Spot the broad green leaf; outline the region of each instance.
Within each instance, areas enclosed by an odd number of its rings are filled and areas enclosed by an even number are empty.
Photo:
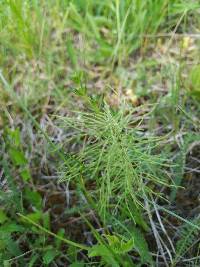
[[[132,200],[130,200],[129,210],[130,210],[133,217],[136,223],[140,226],[146,231],[148,231],[149,228],[142,215],[141,212],[136,206]]]
[[[189,85],[191,92],[190,90],[191,95],[192,95],[198,99],[199,101],[200,99],[200,65],[196,65],[198,66],[193,67],[190,73],[189,78]]]
[[[30,213],[26,215],[26,217],[37,223],[42,219],[43,215],[41,211],[35,211],[37,212]]]
[[[39,210],[43,209],[42,208],[42,198],[40,194],[36,191],[33,191],[28,188],[26,188],[25,191],[25,199],[33,206]]]
[[[7,241],[11,238],[9,233],[1,233],[0,231],[0,251],[4,251],[2,250],[6,249],[7,245]]]
[[[24,182],[29,181],[31,179],[31,175],[29,169],[25,168],[27,169],[23,169],[20,173],[21,176]]]
[[[43,224],[46,229],[50,230],[50,216],[48,211],[42,214],[44,215],[42,216],[43,218]]]
[[[8,218],[4,212],[4,211],[0,209],[0,224],[3,224]]]
[[[4,233],[4,232],[8,233],[19,232],[23,233],[25,229],[23,226],[13,223],[7,223],[9,224],[4,224],[4,225],[0,227],[0,233]]]
[[[36,255],[31,256],[31,258],[28,264],[28,267],[31,267],[36,266],[34,265],[37,260],[40,256],[38,254],[34,254]]]
[[[15,147],[19,147],[21,142],[20,137],[20,133],[19,128],[14,129],[16,130],[7,129],[7,133],[9,137],[10,138],[12,143]]]
[[[7,261],[9,260],[4,260],[3,265],[3,267],[11,267],[11,262]]]
[[[124,238],[121,238],[115,235],[106,235],[106,237],[110,246],[114,252],[120,255],[120,254],[124,254],[128,252],[133,249],[134,245],[134,240],[132,239],[128,240],[128,241],[122,239]]]
[[[151,254],[150,256],[148,245],[143,235],[139,229],[135,228],[133,228],[132,231],[133,236],[135,243],[135,247],[140,255],[143,262],[147,262],[151,263],[152,261]]]
[[[14,165],[15,164],[17,166],[22,166],[26,164],[27,164],[27,159],[25,157],[24,153],[18,149],[17,149],[13,147],[14,148],[10,148],[9,151],[9,155]]]
[[[53,248],[51,249],[46,251],[44,255],[43,256],[43,263],[47,265],[49,265],[55,258],[59,253],[54,249]]]
[[[11,235],[7,235],[7,238],[2,241],[4,241],[6,246],[5,247],[8,252],[13,256],[20,256],[18,255],[22,254],[22,252],[20,248],[19,247],[18,243],[14,240],[12,239]]]
[[[198,66],[193,67],[190,73],[190,76],[189,76],[191,84],[194,90],[196,90],[200,91],[200,65],[196,65]]]
[[[123,253],[126,253],[132,250],[134,246],[134,240],[132,239],[128,240],[127,242],[123,242],[121,245],[121,250],[122,248]]]
[[[65,230],[62,228],[61,227],[57,233],[57,235],[63,238],[65,234]],[[55,245],[57,249],[59,249],[62,242],[61,240],[57,239],[55,239]]]
[[[89,249],[88,252],[88,256],[91,257],[99,257],[97,256],[101,257],[102,261],[105,263],[109,264],[111,266],[116,267],[120,267],[119,263],[117,263],[117,262],[113,257],[111,253],[106,246],[102,245],[95,245]]]
[[[86,265],[84,263],[80,261],[77,261],[69,265],[69,267],[83,267]]]

